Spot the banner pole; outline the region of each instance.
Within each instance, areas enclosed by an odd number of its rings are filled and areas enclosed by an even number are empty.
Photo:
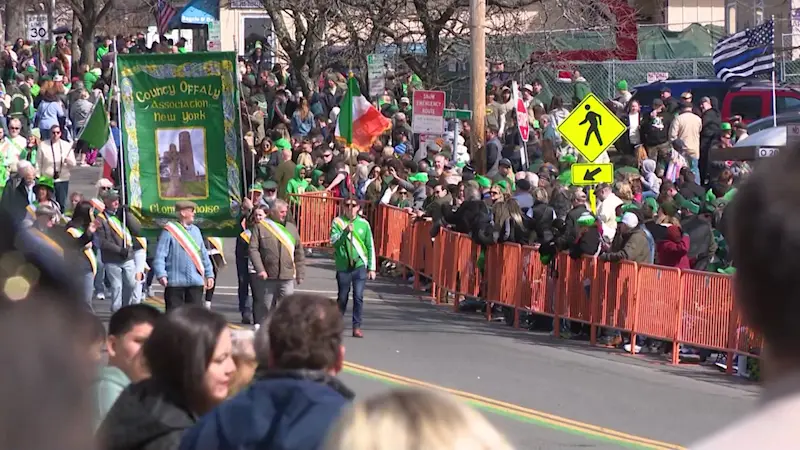
[[[123,231],[126,226],[126,219],[127,215],[124,209],[128,207],[127,202],[127,196],[125,184],[125,155],[124,134],[121,125],[122,121],[121,114],[121,92],[117,104],[117,110],[118,128],[120,132],[120,147],[118,150],[118,175],[120,180],[121,194],[120,192],[123,208],[122,221]],[[112,80],[112,84],[109,90],[109,112],[115,95],[115,87],[119,92],[119,78],[118,53],[115,53],[114,60],[114,71],[115,75]],[[123,238],[123,249],[128,245]]]
[[[240,125],[239,129],[240,133],[241,159],[242,163],[241,167],[242,171],[242,193],[243,191],[242,199],[246,198],[248,186],[246,186],[247,180],[245,166],[245,154],[244,135],[242,129],[242,117],[241,102],[242,98],[241,89],[241,84],[238,61],[238,54],[235,58],[235,70],[234,70],[237,88],[237,110],[239,117]],[[253,157],[253,173],[254,175],[255,158],[255,154]],[[251,200],[252,202],[255,196],[251,195]],[[254,148],[256,144],[254,135]],[[241,203],[240,205],[240,211],[241,209]],[[250,128],[252,129],[252,124]]]

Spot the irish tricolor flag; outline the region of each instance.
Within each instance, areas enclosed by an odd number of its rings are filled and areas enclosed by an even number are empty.
[[[336,129],[336,137],[350,147],[363,151],[368,151],[373,142],[382,134],[391,128],[391,121],[385,117],[361,94],[358,82],[355,77],[351,74],[348,80],[348,89],[340,104],[340,109]]]
[[[89,147],[99,149],[99,153],[103,158],[105,164],[111,168],[116,168],[118,161],[118,150],[110,130],[108,115],[102,96],[97,101],[88,120],[82,132],[78,138],[87,143]]]

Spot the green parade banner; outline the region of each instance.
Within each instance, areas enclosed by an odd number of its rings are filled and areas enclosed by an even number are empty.
[[[190,200],[197,204],[195,222],[207,235],[219,237],[234,237],[240,232],[237,221],[242,197],[242,157],[235,52],[194,52],[183,54],[118,55],[117,60],[118,85],[120,89],[120,106],[126,200],[132,213],[140,220],[147,236],[156,236],[166,222],[175,218],[175,201]]]

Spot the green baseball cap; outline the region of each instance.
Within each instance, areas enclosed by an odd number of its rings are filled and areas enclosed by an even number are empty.
[[[477,175],[474,179],[478,184],[481,188],[490,188],[492,184],[490,179],[486,177],[481,175]]]
[[[251,184],[250,189],[249,187],[249,192],[263,192],[263,189],[261,183],[256,183],[258,182]]]

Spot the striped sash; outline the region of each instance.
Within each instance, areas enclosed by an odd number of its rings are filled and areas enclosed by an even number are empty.
[[[97,262],[96,257],[92,249],[84,246],[83,252],[86,257],[89,261],[94,276],[97,272]],[[69,227],[66,231],[76,239],[77,239],[83,236],[85,232],[82,228]]]
[[[186,252],[189,257],[200,274],[204,276],[205,272],[201,257],[201,251],[199,245],[189,233],[184,226],[176,222],[168,222],[165,227],[165,230],[167,230]]]
[[[114,232],[121,238],[122,238],[126,246],[131,246],[133,242],[131,233],[126,226],[124,226],[118,218],[112,215],[106,215],[107,222]]]
[[[248,229],[245,229],[239,236],[248,244],[250,243],[251,237],[252,232]]]
[[[289,231],[281,224],[270,219],[266,219],[260,222],[281,244],[287,251],[290,256],[293,266],[293,271],[295,266],[294,257],[294,252],[296,245],[296,241]]]
[[[361,239],[356,233],[355,229],[349,233],[350,241],[359,257],[363,261],[365,268],[369,269],[370,265],[369,260],[367,256],[367,248],[365,244]],[[341,230],[345,230],[348,225],[341,217],[336,217],[334,220],[337,224]]]

